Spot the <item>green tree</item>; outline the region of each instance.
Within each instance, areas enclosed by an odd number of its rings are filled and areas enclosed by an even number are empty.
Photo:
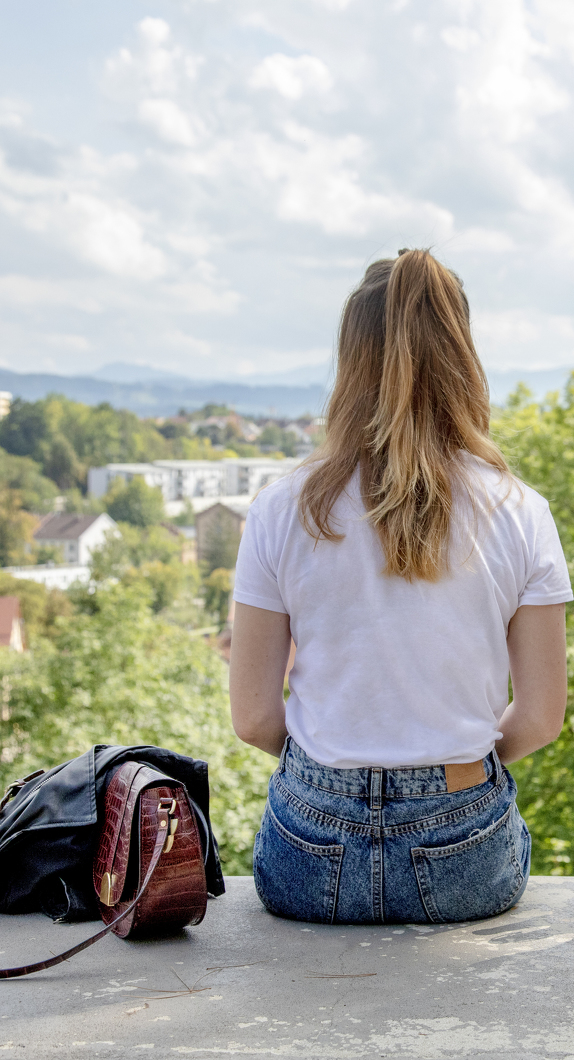
[[[171,521],[174,525],[184,527],[191,527],[195,525],[195,513],[192,502],[188,499],[187,499],[182,510],[178,516],[172,518]]]
[[[41,456],[40,444],[48,437],[48,426],[45,408],[45,402],[27,402],[20,398],[16,398],[12,403],[9,414],[0,421],[0,445],[8,452],[17,456],[29,456],[39,460]]]
[[[17,490],[22,508],[28,511],[43,513],[52,510],[58,492],[54,483],[42,475],[40,465],[35,461],[27,457],[17,456],[7,453],[4,449],[0,449],[0,489]]]
[[[562,401],[557,393],[549,395],[544,402],[537,403],[524,385],[520,384],[502,409],[494,409],[491,426],[493,436],[503,450],[512,468],[520,478],[547,497],[556,522],[570,569],[574,573],[574,374],[566,386]],[[511,770],[518,783],[518,804],[531,830],[533,841],[532,871],[539,874],[574,875],[574,791],[571,781],[574,771],[574,606],[567,605],[568,677],[568,703],[564,728],[556,742],[513,765]]]
[[[281,452],[283,455],[292,457],[296,455],[296,450],[297,440],[296,435],[292,432],[281,429],[277,423],[270,421],[263,429],[258,439],[259,446],[264,450],[275,450]]]
[[[171,608],[169,618],[177,624],[194,628],[197,624],[197,604],[193,602],[197,596],[199,584],[199,573],[196,563],[181,563],[181,541],[163,525],[141,528],[125,523],[119,523],[119,532],[109,531],[103,545],[92,553],[91,561],[92,577],[96,583],[101,584],[112,578],[131,586],[138,584],[146,586],[151,595],[151,606],[155,613]],[[182,596],[180,609],[174,606]]]
[[[99,583],[111,578],[120,578],[132,567],[138,568],[145,563],[159,562],[166,564],[179,561],[182,548],[177,538],[162,525],[154,525],[144,528],[125,523],[119,523],[119,534],[115,531],[108,531],[102,546],[92,552],[91,563],[93,577]]]
[[[35,556],[35,544],[33,536],[33,532],[38,522],[36,517],[22,508],[19,491],[15,490],[5,489],[0,491],[0,566],[25,565],[33,563]]]
[[[125,586],[141,584],[145,585],[151,592],[150,602],[153,612],[159,612],[164,610],[174,603],[181,591],[185,580],[185,568],[183,564],[175,562],[167,563],[156,560],[142,563],[139,567],[131,567],[124,575],[122,581]]]
[[[70,400],[60,395],[52,394],[36,402],[26,402],[19,398],[14,401],[8,415],[0,423],[0,443],[11,455],[31,457],[41,465],[43,471],[63,488],[79,485],[84,487],[87,467],[104,465],[110,462],[143,462],[172,456],[170,442],[161,436],[154,423],[125,410],[116,410],[106,402],[94,407]]]
[[[45,637],[54,638],[59,617],[69,617],[73,612],[73,605],[68,594],[57,589],[48,590],[43,584],[30,580],[14,577],[8,573],[0,571],[0,596],[15,596],[19,599],[21,612],[24,623],[27,645],[33,647],[38,638]]]
[[[221,568],[212,571],[205,581],[205,605],[207,611],[217,615],[221,630],[225,626],[229,610],[229,599],[232,586],[231,583],[231,571]]]
[[[47,477],[53,480],[60,489],[65,490],[75,488],[86,479],[86,469],[80,462],[72,446],[66,437],[61,434],[56,434],[53,438],[42,443],[43,463],[44,472]]]
[[[211,522],[206,537],[206,544],[203,563],[208,576],[214,570],[223,568],[228,570],[235,569],[240,540],[240,535],[231,516],[227,512],[219,510]]]
[[[130,482],[124,485],[118,478],[113,484],[104,498],[104,505],[109,515],[117,522],[124,522],[139,527],[146,527],[160,523],[164,516],[164,504],[161,489],[148,486],[142,476],[135,476]]]

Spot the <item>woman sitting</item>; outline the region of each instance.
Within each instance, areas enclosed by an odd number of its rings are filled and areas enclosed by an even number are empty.
[[[561,731],[566,703],[565,602],[573,599],[566,564],[547,501],[512,476],[499,449],[489,438],[488,386],[471,338],[468,303],[459,279],[426,251],[412,250],[373,264],[345,306],[340,329],[337,377],[328,408],[325,442],[302,467],[261,491],[250,509],[237,563],[231,666],[231,707],[238,737],[280,757],[254,850],[254,882],[266,908],[277,915],[318,922],[446,922],[493,916],[516,904],[529,880],[530,836],[515,803],[516,785],[504,765],[553,741]],[[297,648],[286,704],[282,687],[292,638]],[[512,676],[513,702],[508,702],[508,670]]]

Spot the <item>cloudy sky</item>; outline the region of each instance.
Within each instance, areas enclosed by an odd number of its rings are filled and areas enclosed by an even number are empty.
[[[340,305],[369,262],[405,246],[428,245],[463,277],[470,298],[479,350],[490,369],[574,367],[574,188],[574,2],[566,0],[144,0],[0,0],[0,364],[18,371],[87,373],[112,360],[142,363],[198,378],[259,377],[298,371],[307,380],[330,358]]]

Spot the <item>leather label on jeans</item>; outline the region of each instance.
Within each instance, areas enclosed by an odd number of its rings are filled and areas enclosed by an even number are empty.
[[[447,793],[452,793],[484,783],[487,779],[486,776],[483,761],[481,760],[471,763],[456,763],[444,765],[447,788]]]

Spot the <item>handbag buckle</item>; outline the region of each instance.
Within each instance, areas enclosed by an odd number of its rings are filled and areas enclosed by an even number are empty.
[[[178,826],[178,818],[174,817],[177,805],[177,800],[173,797],[171,800],[165,799],[160,799],[159,810],[167,811],[168,819],[168,828],[165,843],[161,853],[169,853],[173,846],[175,833]],[[163,804],[168,802],[170,801],[169,808]]]
[[[117,875],[107,872],[103,874],[99,898],[101,903],[107,906],[112,906],[114,903],[112,899],[113,890],[117,879]]]

